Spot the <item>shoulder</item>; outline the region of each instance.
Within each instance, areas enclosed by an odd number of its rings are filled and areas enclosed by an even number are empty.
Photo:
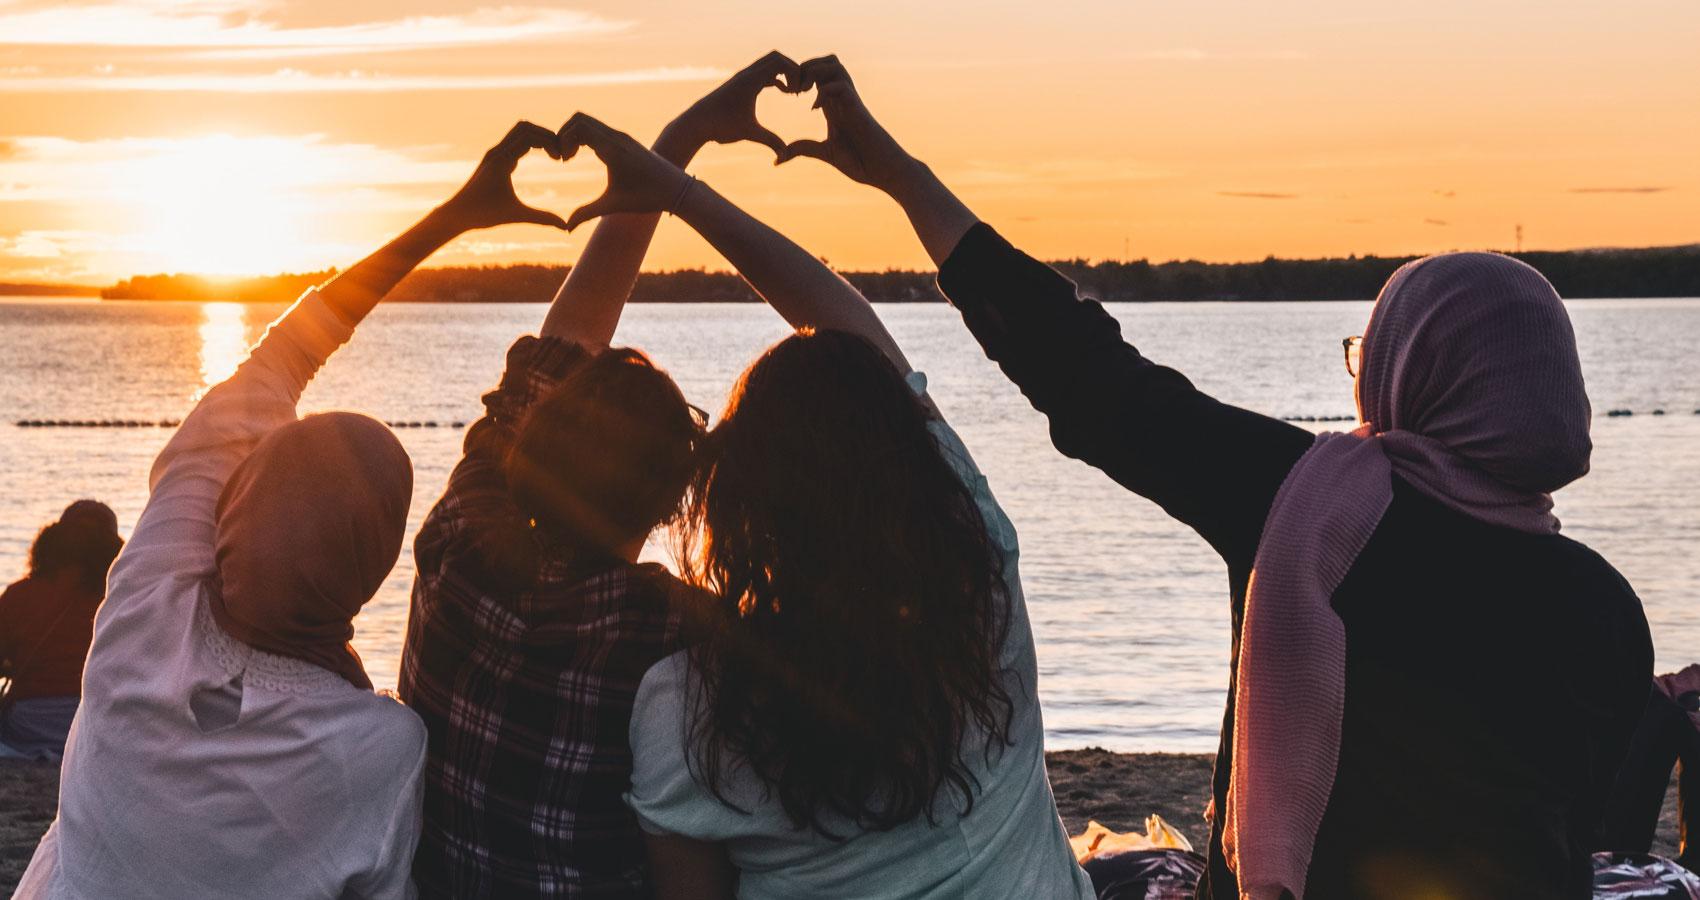
[[[361,746],[359,751],[375,764],[387,770],[398,768],[398,761],[422,758],[426,748],[427,731],[421,716],[390,694],[357,690],[354,701],[355,714],[364,728],[357,738]]]
[[[665,706],[675,711],[682,710],[684,697],[691,681],[690,664],[688,651],[680,650],[658,661],[647,670],[640,683],[636,704],[644,719],[651,718]],[[634,714],[633,724],[634,732],[638,726],[639,716]]]
[[[682,650],[665,657],[651,666],[641,679],[634,701],[629,733],[635,769],[642,770],[659,763],[665,766],[682,751],[686,742],[686,705],[691,679],[688,652]]]

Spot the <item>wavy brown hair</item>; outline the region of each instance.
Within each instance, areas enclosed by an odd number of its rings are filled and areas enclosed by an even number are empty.
[[[510,494],[518,508],[535,522],[537,539],[587,561],[604,557],[624,543],[676,518],[696,466],[694,454],[705,428],[671,377],[637,349],[606,348],[583,361],[552,390],[536,401],[520,424],[504,463]],[[497,554],[524,558],[511,547],[490,549]]]
[[[799,333],[774,345],[745,372],[705,446],[684,521],[683,570],[718,599],[707,611],[706,637],[690,651],[698,694],[687,704],[690,765],[716,796],[732,806],[723,789],[727,772],[745,765],[777,798],[792,821],[832,837],[827,816],[841,816],[864,828],[889,829],[925,814],[932,821],[939,796],[951,790],[971,809],[977,784],[965,760],[974,737],[988,754],[1006,744],[1013,706],[998,662],[1008,627],[1002,560],[975,501],[927,427],[929,413],[885,355],[859,336],[826,331]]]

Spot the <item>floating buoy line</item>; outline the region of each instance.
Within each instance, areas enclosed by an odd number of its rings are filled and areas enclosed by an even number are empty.
[[[181,424],[181,420],[171,419],[154,421],[146,420],[85,420],[21,419],[13,424],[20,428],[68,428],[91,429],[140,428],[176,428]],[[397,429],[465,429],[466,423],[462,421],[408,420],[384,422],[387,426]]]

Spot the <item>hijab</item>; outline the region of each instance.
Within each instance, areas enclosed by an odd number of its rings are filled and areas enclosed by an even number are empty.
[[[231,475],[218,501],[216,547],[217,589],[212,592],[211,613],[219,625],[236,639],[262,651],[307,661],[338,674],[356,686],[368,690],[373,686],[350,642],[353,617],[376,592],[399,556],[411,498],[412,470],[408,456],[392,432],[374,419],[351,413],[328,413],[311,416],[271,431]]]
[[[1571,323],[1557,292],[1537,270],[1508,256],[1460,252],[1416,260],[1399,269],[1381,290],[1365,334],[1357,387],[1360,427],[1350,433],[1322,433],[1288,474],[1268,513],[1248,589],[1235,691],[1233,754],[1223,844],[1244,897],[1275,898],[1285,889],[1302,898],[1307,868],[1335,777],[1345,696],[1346,634],[1330,600],[1391,504],[1394,474],[1428,497],[1480,521],[1528,533],[1557,533],[1551,493],[1589,471],[1591,415]]]

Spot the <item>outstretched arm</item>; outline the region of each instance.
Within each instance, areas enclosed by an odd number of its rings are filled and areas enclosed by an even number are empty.
[[[795,328],[838,329],[859,335],[881,349],[903,373],[910,366],[867,300],[852,286],[803,249],[627,136],[586,115],[576,114],[561,131],[561,149],[570,157],[579,146],[589,146],[609,168],[609,186],[604,195],[571,215],[570,226],[597,216],[620,211],[671,209],[709,241],[771,306]]]
[[[1293,463],[1309,446],[1313,436],[1297,427],[1215,401],[1177,372],[1149,361],[1123,338],[1119,322],[1096,301],[1080,296],[1073,282],[1013,247],[977,218],[926,166],[912,156],[872,117],[843,66],[833,56],[803,62],[804,88],[816,87],[829,129],[826,141],[792,143],[785,158],[805,156],[825,161],[850,178],[884,191],[901,205],[940,272],[939,284],[986,353],[1049,420],[1053,443],[1061,452],[1089,463],[1199,531],[1234,566],[1249,568],[1269,503]]]
[[[522,122],[486,154],[471,179],[448,201],[395,240],[322,287],[309,292],[273,324],[234,375],[209,390],[156,458],[150,477],[150,499],[112,573],[110,597],[122,602],[126,587],[158,576],[188,577],[212,571],[217,499],[228,476],[269,431],[296,418],[296,405],[303,390],[329,355],[349,337],[352,329],[395,284],[430,253],[464,231],[507,223],[532,222],[565,228],[559,217],[526,207],[515,198],[509,179],[519,159],[531,148],[540,147],[559,155],[553,132]]]
[[[781,154],[782,162],[805,156],[824,161],[855,181],[881,189],[900,204],[934,264],[941,267],[970,228],[980,219],[919,160],[908,153],[873,117],[859,95],[847,71],[834,55],[807,61],[801,65],[801,90],[817,89],[816,107],[824,113],[829,131],[825,141],[801,140],[789,144]]]
[[[599,220],[580,257],[554,299],[540,332],[541,336],[563,338],[592,348],[606,346],[612,339],[660,218],[659,211],[611,214]],[[665,128],[652,147],[655,153],[679,169],[685,168],[705,144],[753,141],[770,147],[778,158],[786,144],[755,120],[756,97],[769,86],[795,93],[801,77],[796,63],[775,50],[750,65],[692,105]]]
[[[465,232],[505,224],[531,223],[566,229],[566,224],[557,215],[525,206],[514,193],[511,177],[521,158],[532,149],[542,149],[555,159],[561,158],[555,134],[530,122],[520,122],[495,146],[487,151],[471,178],[453,197],[383,248],[370,255],[319,289],[320,298],[349,326],[357,325],[394,286],[430,255]]]

